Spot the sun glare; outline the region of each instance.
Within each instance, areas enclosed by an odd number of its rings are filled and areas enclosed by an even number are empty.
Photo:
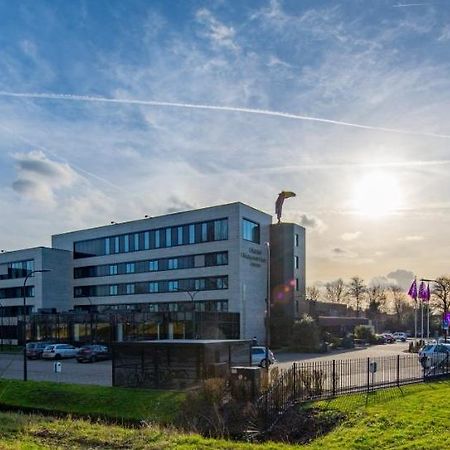
[[[398,209],[400,205],[401,195],[399,185],[396,178],[390,174],[376,173],[372,173],[367,175],[359,181],[355,187],[353,206],[358,213],[372,217],[378,217],[386,215],[393,212]]]

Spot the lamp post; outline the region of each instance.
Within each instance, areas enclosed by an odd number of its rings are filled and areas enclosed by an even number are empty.
[[[90,304],[89,312],[90,318],[90,338],[92,343],[96,342],[93,336],[93,310],[94,306],[92,301],[89,296],[86,296]]]
[[[3,333],[4,321],[4,311],[3,309],[4,307],[2,303],[0,303],[0,313],[1,311],[0,318],[0,325],[1,331],[0,344],[0,348],[2,352],[3,350],[4,332]]]
[[[27,364],[26,347],[27,339],[26,334],[27,328],[26,295],[26,285],[27,281],[33,274],[37,273],[41,273],[50,272],[50,269],[41,269],[39,270],[33,270],[28,273],[25,277],[23,285],[23,337],[24,341],[23,356],[23,381],[27,381]]]
[[[267,251],[267,268],[266,299],[266,313],[265,330],[266,334],[265,338],[266,366],[267,373],[268,373],[270,364],[269,361],[269,356],[270,334],[270,309],[271,305],[270,292],[270,242],[265,242],[266,247]]]
[[[447,289],[444,283],[441,282],[435,279],[428,279],[422,278],[421,281],[428,282],[432,282],[437,284],[442,288],[443,296],[444,309],[443,314],[443,320],[446,320],[447,312]],[[444,342],[447,343],[448,329],[449,328],[444,328]]]
[[[196,290],[192,291],[181,289],[177,289],[174,291],[179,292],[185,292],[189,297],[191,301],[192,307],[192,315],[193,335],[193,339],[195,339],[196,333],[195,309],[195,304],[194,299],[196,295],[200,292],[200,290]]]

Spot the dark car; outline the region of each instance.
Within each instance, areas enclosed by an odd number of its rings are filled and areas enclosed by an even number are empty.
[[[42,354],[46,346],[54,344],[52,343],[54,342],[31,342],[26,344],[26,355],[28,359],[38,359],[42,358]]]
[[[100,360],[106,360],[112,358],[108,347],[101,345],[93,344],[95,345],[86,345],[81,348],[78,352],[76,358],[79,363],[84,362],[94,362]]]

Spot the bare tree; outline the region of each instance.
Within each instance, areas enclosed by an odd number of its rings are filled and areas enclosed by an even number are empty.
[[[310,286],[306,288],[306,296],[307,300],[314,302],[317,302],[319,299],[320,295],[320,291],[318,287],[316,286]]]
[[[346,297],[346,293],[345,284],[343,280],[341,278],[325,284],[326,293],[326,297],[330,302],[337,303],[341,303],[345,301]]]
[[[441,276],[436,279],[437,283],[434,284],[434,288],[432,289],[433,299],[433,304],[437,309],[441,310],[444,317],[448,312],[449,307],[450,287],[450,277],[446,276]],[[444,330],[445,341],[447,342],[448,329]]]
[[[402,318],[407,306],[406,295],[402,288],[399,286],[394,284],[389,286],[389,290],[392,295],[392,305],[394,312],[396,316],[397,323],[399,326],[402,322]]]
[[[373,317],[384,309],[386,302],[386,288],[379,284],[370,286],[367,290],[367,294],[369,302],[368,311],[369,316]]]
[[[354,301],[356,309],[356,314],[358,318],[361,310],[362,302],[364,301],[367,290],[366,286],[363,279],[357,276],[353,276],[347,288],[347,293]]]

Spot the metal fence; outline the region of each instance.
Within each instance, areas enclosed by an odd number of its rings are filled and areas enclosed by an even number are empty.
[[[285,411],[294,404],[313,400],[332,398],[343,394],[373,391],[377,389],[404,385],[450,375],[450,366],[449,353],[444,354],[434,354],[433,358],[421,362],[417,354],[355,359],[294,363],[289,369],[282,371],[258,401],[259,408],[263,410],[267,420],[270,424]]]

